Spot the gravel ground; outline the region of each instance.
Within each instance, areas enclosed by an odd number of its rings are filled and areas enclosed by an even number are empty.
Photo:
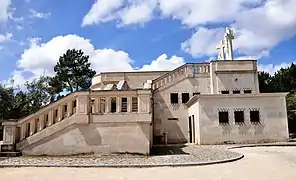
[[[117,167],[126,166],[160,166],[197,164],[195,165],[207,163],[223,161],[240,158],[242,155],[239,153],[225,150],[226,146],[188,146],[186,147],[173,147],[162,149],[157,148],[152,156],[145,156],[125,154],[109,155],[100,156],[90,155],[64,156],[25,156],[9,158],[4,158],[0,159],[0,166],[52,166],[85,167],[108,166],[112,167],[117,166]]]

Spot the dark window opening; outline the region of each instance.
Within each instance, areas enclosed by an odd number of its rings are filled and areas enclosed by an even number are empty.
[[[178,104],[178,93],[171,93],[171,104]]]
[[[251,110],[250,113],[250,119],[251,123],[260,123],[260,114],[258,110]]]
[[[189,100],[189,93],[182,93],[182,103],[187,103]]]
[[[173,120],[178,121],[178,118],[168,118],[168,120]]]
[[[229,116],[227,111],[223,112],[219,112],[219,124],[228,124],[229,122]]]
[[[202,94],[199,92],[195,92],[194,91],[193,96]]]
[[[121,100],[122,104],[121,105],[121,112],[127,112],[127,98],[125,97],[124,96]]]
[[[252,93],[252,90],[244,90],[244,94]]]
[[[244,111],[236,111],[234,112],[235,124],[240,124],[244,123]]]
[[[229,90],[222,90],[221,93],[224,94],[229,94]]]
[[[233,90],[233,94],[240,94],[240,90]]]
[[[111,113],[115,113],[116,111],[116,98],[111,98]]]

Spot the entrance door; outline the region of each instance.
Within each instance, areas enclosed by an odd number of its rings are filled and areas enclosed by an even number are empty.
[[[189,129],[189,142],[191,143],[195,143],[195,128],[194,115],[193,115],[188,118],[189,122],[188,121]]]

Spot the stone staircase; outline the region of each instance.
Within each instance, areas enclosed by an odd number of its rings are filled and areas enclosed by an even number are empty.
[[[77,112],[76,110],[77,104],[81,101],[87,101],[86,96],[88,92],[77,92],[69,95],[55,102],[50,104],[37,112],[19,120],[10,120],[3,123],[4,127],[4,140],[1,146],[1,154],[5,156],[5,155],[14,154],[20,155],[20,151],[24,148],[32,145],[49,136],[54,134],[59,131],[77,122],[77,117],[81,121],[88,121],[87,114],[88,110],[84,108]],[[15,136],[8,137],[11,134],[15,134]]]
[[[155,90],[156,90],[167,87],[168,86],[176,83],[184,79],[184,78],[193,77],[201,75],[210,75],[210,67],[209,63],[187,63],[167,73],[152,81],[152,89]]]
[[[149,139],[146,138],[149,133],[149,124],[151,123],[150,104],[150,96],[151,90],[137,90],[135,91],[125,91],[75,92],[45,107],[33,114],[18,120],[7,120],[3,122],[4,131],[3,140],[1,147],[1,155],[6,156],[26,154],[33,154],[38,151],[36,154],[48,153],[48,148],[50,148],[52,154],[58,153],[63,154],[71,153],[76,150],[84,154],[84,150],[90,152],[94,149],[108,148],[122,151],[125,147],[120,144],[122,142],[120,133],[131,138],[142,138],[144,144],[149,145]],[[60,143],[64,143],[65,148],[60,148],[60,152],[54,151],[56,140]],[[78,143],[84,143],[84,141],[90,141],[85,144],[78,144],[77,147],[68,145],[78,139],[83,139]],[[131,131],[138,131],[145,134],[135,135]],[[129,144],[129,149],[133,150],[133,144]],[[115,112],[112,105],[116,100]],[[74,131],[79,133],[75,135],[71,134]],[[150,150],[145,149],[140,150],[145,152]],[[118,135],[114,136],[114,132],[118,132]],[[123,97],[126,102],[121,102]],[[135,147],[136,152],[139,148]],[[121,111],[124,106],[124,112]],[[126,130],[127,127],[131,130]],[[135,124],[129,126],[128,124]]]

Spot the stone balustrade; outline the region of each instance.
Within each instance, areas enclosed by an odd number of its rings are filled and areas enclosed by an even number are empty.
[[[152,87],[153,89],[157,89],[163,86],[180,78],[185,77],[191,76],[192,77],[196,74],[209,74],[210,72],[210,67],[209,63],[192,63],[190,64],[185,64],[182,66],[174,70],[169,72],[158,78],[154,80],[153,81]]]

